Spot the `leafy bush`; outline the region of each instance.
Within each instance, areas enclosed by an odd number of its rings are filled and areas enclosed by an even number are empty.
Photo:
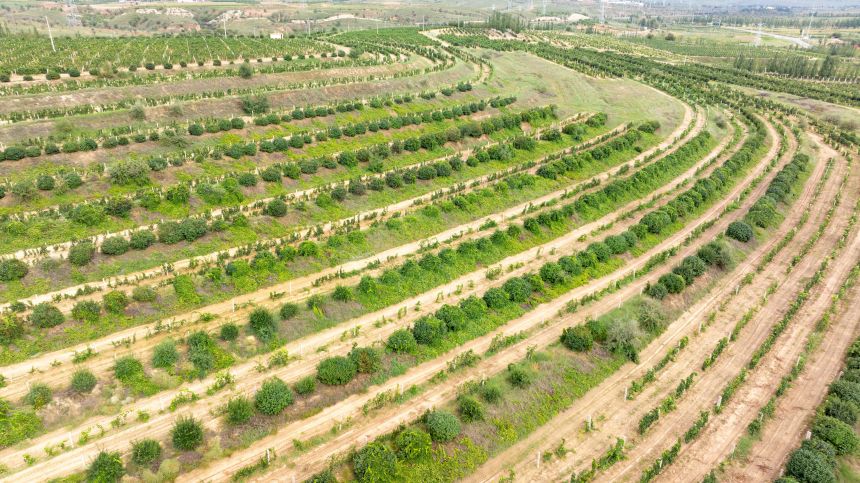
[[[139,230],[131,234],[129,242],[129,246],[133,249],[138,250],[144,250],[156,242],[156,235],[150,230]]]
[[[164,369],[174,367],[178,361],[179,355],[175,342],[172,340],[167,340],[158,344],[154,349],[152,359],[152,363],[153,367]]]
[[[355,364],[359,373],[370,374],[377,372],[381,368],[382,362],[379,353],[374,348],[368,347],[355,347],[349,352],[349,357]]]
[[[317,369],[317,379],[324,384],[329,385],[344,385],[350,382],[356,375],[358,368],[357,364],[350,358],[339,356],[334,356],[321,361]]]
[[[428,428],[429,433],[433,441],[440,442],[447,442],[452,440],[460,434],[461,430],[461,425],[459,419],[454,415],[444,410],[436,410],[425,415],[425,423]]]
[[[364,482],[378,482],[393,481],[395,476],[397,459],[395,454],[383,444],[379,442],[372,442],[357,452],[353,458],[353,466],[354,472],[359,481]]]
[[[144,439],[132,442],[131,460],[134,464],[142,467],[146,467],[152,464],[161,457],[162,450],[161,445],[157,440],[151,439]]]
[[[655,283],[657,284],[650,285],[645,289],[645,293],[649,296],[657,300],[661,300],[665,298],[668,294],[666,286],[660,283]]]
[[[593,343],[593,337],[590,330],[587,326],[579,325],[581,326],[569,327],[564,329],[561,336],[561,343],[569,349],[579,352],[586,352],[592,349]]]
[[[413,327],[412,332],[415,339],[419,344],[431,345],[441,340],[447,332],[447,328],[444,322],[434,317],[423,317],[416,321]]]
[[[394,439],[394,445],[397,451],[397,455],[401,460],[408,461],[414,461],[429,456],[432,448],[432,441],[430,435],[426,432],[418,428],[412,427],[401,430]]]
[[[157,298],[157,292],[152,287],[148,286],[136,286],[132,291],[132,299],[137,302],[154,302]]]
[[[121,255],[127,252],[130,247],[129,242],[125,238],[118,236],[106,238],[102,243],[101,248],[101,252],[106,255],[113,256]]]
[[[284,320],[290,319],[294,317],[298,314],[299,310],[299,305],[292,303],[287,303],[282,305],[279,312],[280,317]]]
[[[171,431],[171,438],[173,446],[178,450],[183,451],[190,451],[196,449],[203,443],[204,435],[202,424],[191,416],[183,416],[176,421]]]
[[[236,425],[245,423],[253,416],[254,406],[246,397],[242,396],[231,398],[226,407],[226,421],[230,424]]]
[[[857,447],[860,440],[854,432],[852,427],[837,419],[826,415],[819,415],[813,423],[812,430],[813,435],[832,444],[836,448],[837,454],[847,454],[853,452]]]
[[[507,380],[514,386],[520,388],[528,387],[532,382],[534,375],[529,369],[522,364],[511,364],[508,368]]]
[[[532,286],[526,278],[518,277],[514,277],[505,282],[503,289],[509,296],[510,300],[516,303],[525,303],[531,295],[532,291]]]
[[[753,236],[753,231],[749,224],[742,221],[734,221],[727,227],[726,234],[729,237],[742,242],[747,242],[751,240]]]
[[[387,348],[393,352],[398,353],[411,353],[417,350],[417,342],[411,331],[404,329],[399,329],[390,335],[386,344]]]
[[[488,382],[481,387],[480,392],[481,397],[487,402],[493,404],[501,400],[502,396],[502,388],[496,383],[492,382]]]
[[[53,394],[51,389],[46,385],[41,383],[37,383],[32,385],[28,393],[24,396],[23,400],[24,404],[28,405],[38,410],[51,402]]]
[[[129,300],[127,296],[123,291],[114,290],[109,292],[103,296],[102,303],[106,311],[117,314],[122,313],[129,304]]]
[[[281,199],[275,198],[269,202],[266,206],[265,210],[265,214],[274,217],[284,217],[287,213],[287,206],[285,202]]]
[[[132,356],[126,356],[116,360],[114,367],[114,372],[116,379],[127,383],[145,373],[142,363]]]
[[[238,337],[239,333],[239,329],[237,325],[232,323],[228,323],[221,326],[219,334],[219,338],[225,341],[233,341]]]
[[[484,410],[482,405],[478,400],[473,397],[465,395],[461,395],[457,400],[458,404],[458,408],[461,415],[466,422],[480,421],[484,419]]]
[[[674,273],[668,273],[661,276],[658,281],[658,285],[664,286],[669,293],[676,294],[682,292],[686,286],[686,283],[683,277]]]
[[[0,281],[7,282],[22,279],[28,272],[28,266],[23,262],[16,259],[9,259],[0,261]]]
[[[294,386],[296,392],[301,395],[306,395],[311,393],[315,391],[316,387],[316,382],[315,378],[311,376],[307,376],[299,380]]]
[[[830,396],[826,401],[824,408],[824,414],[835,418],[851,426],[857,423],[858,416],[858,409],[857,405],[851,402],[842,400],[834,396]]]
[[[70,386],[73,391],[81,394],[90,393],[97,384],[97,380],[95,376],[91,371],[84,369],[80,369],[75,372],[72,377]]]
[[[279,414],[287,407],[294,403],[294,394],[288,385],[278,378],[274,377],[265,381],[255,395],[254,406],[261,414],[272,416]]]
[[[97,302],[84,300],[76,303],[71,312],[73,319],[82,322],[93,322],[99,319],[101,307]]]
[[[806,449],[798,449],[792,453],[786,465],[786,470],[787,474],[805,482],[827,483],[831,482],[835,483],[836,480],[831,469],[828,465],[825,456],[819,453]]]
[[[860,405],[860,383],[853,382],[841,379],[832,383],[829,388],[830,393],[834,394],[844,401],[848,401],[858,405]]]
[[[498,309],[503,307],[509,303],[508,294],[501,288],[494,287],[487,290],[484,295],[483,299],[487,306],[492,309]]]
[[[64,322],[64,317],[61,311],[53,305],[44,302],[34,306],[30,316],[30,320],[36,327],[43,328],[49,328],[54,327]]]
[[[77,266],[83,266],[89,263],[93,258],[95,253],[95,249],[92,243],[88,241],[80,242],[72,246],[69,251],[69,262]]]
[[[125,474],[125,471],[120,452],[113,452],[101,451],[88,467],[86,474],[86,481],[100,483],[108,483],[120,481]]]
[[[256,308],[251,314],[249,318],[249,327],[251,332],[259,339],[264,342],[272,340],[275,336],[277,332],[277,326],[273,316],[269,311],[263,308]]]

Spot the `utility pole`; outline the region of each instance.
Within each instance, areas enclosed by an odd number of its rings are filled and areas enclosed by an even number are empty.
[[[224,36],[226,39],[227,35],[227,19],[226,14],[225,12],[223,19]]]
[[[52,51],[56,52],[55,44],[54,41],[49,21],[47,16],[45,16],[45,20],[46,22],[50,40],[51,41]]]

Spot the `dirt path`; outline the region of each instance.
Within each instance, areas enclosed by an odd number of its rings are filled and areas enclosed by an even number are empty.
[[[340,326],[289,344],[285,348],[292,354],[297,354],[303,359],[282,369],[261,374],[256,373],[256,359],[230,369],[238,381],[235,390],[250,392],[265,378],[275,375],[291,381],[313,373],[319,360],[336,352],[347,352],[353,343],[371,342],[378,339],[384,339],[392,332],[412,319],[436,309],[444,303],[449,303],[455,291],[460,299],[474,293],[480,293],[488,287],[502,284],[505,280],[489,281],[485,279],[483,271],[478,271],[460,278],[444,286],[390,308],[352,320],[347,327]],[[586,225],[569,233],[562,238],[505,260],[499,264],[505,266],[523,263],[520,269],[510,272],[505,276],[515,276],[528,271],[529,267],[525,262],[539,256],[540,253],[557,253],[552,258],[557,258],[571,249],[570,243],[583,247],[586,243],[577,239],[590,233],[608,221],[604,218]],[[126,408],[131,414],[140,408],[154,412],[166,407],[175,395],[175,390],[144,401],[141,405]],[[390,324],[363,332],[359,339],[340,340],[342,334],[351,328],[372,326],[373,321],[386,320],[397,320],[395,325]],[[208,410],[220,403],[207,399],[197,403],[191,410],[205,418]],[[65,432],[57,432],[38,440],[40,444],[56,444],[67,437]],[[157,419],[166,419],[168,424],[160,428],[166,431],[172,423],[173,415],[169,413],[150,420],[147,424],[148,433],[152,434]],[[93,442],[101,446],[109,445],[109,441],[129,439],[122,434],[134,429],[129,428],[118,434],[99,439]],[[699,167],[699,163],[662,190],[667,190],[685,183],[687,176],[692,176]],[[409,311],[407,320],[398,319],[398,312],[401,307],[421,306],[421,313]],[[212,377],[184,388],[200,393],[204,392]],[[700,163],[719,154],[730,138],[726,138],[724,142]],[[1,457],[15,461],[14,456],[5,451]],[[443,300],[437,300],[437,293],[447,293],[448,297]],[[314,351],[313,347],[327,347],[324,353]],[[620,232],[625,228],[619,224],[616,228]],[[625,224],[632,224],[634,220],[630,218]],[[107,363],[112,365],[112,359],[107,359]],[[226,399],[230,394],[226,394],[220,399]]]
[[[347,450],[356,443],[360,444],[392,430],[405,421],[411,421],[426,408],[436,405],[451,397],[464,379],[491,372],[521,358],[527,346],[553,343],[558,338],[558,325],[589,315],[583,311],[546,324],[545,321],[558,315],[569,301],[613,284],[616,280],[642,268],[651,255],[682,242],[699,224],[694,222],[690,226],[671,236],[646,253],[626,265],[619,273],[596,280],[586,286],[578,288],[514,321],[494,333],[468,343],[458,348],[458,354],[470,349],[478,353],[486,350],[495,336],[534,330],[538,331],[521,343],[503,351],[454,377],[450,377],[443,385],[410,400],[408,413],[404,414],[404,407],[386,408],[369,420],[356,424],[355,418],[360,416],[360,408],[377,394],[421,383],[448,365],[446,361],[435,360],[422,365],[403,377],[392,379],[377,390],[360,398],[354,396],[328,409],[318,418],[309,418],[280,429],[277,435],[262,439],[247,449],[233,454],[228,461],[221,461],[183,476],[181,481],[219,480],[258,459],[265,448],[274,448],[279,455],[291,449],[293,439],[305,439],[328,430],[331,422],[347,417],[352,418],[352,426],[329,442],[303,453],[291,463],[296,466],[275,476],[286,478],[288,474],[303,479],[323,467],[330,456]],[[605,298],[595,307],[589,307],[588,313],[597,313],[640,291],[646,280],[654,277],[646,277]],[[722,211],[743,189],[745,184],[741,183],[736,190],[706,212],[701,219],[717,218]],[[718,233],[728,223],[725,219],[706,230]],[[687,246],[676,256],[681,257],[694,250]],[[769,155],[774,157],[777,148],[775,144]],[[767,161],[760,163],[762,170]]]
[[[860,333],[860,319],[856,315],[860,309],[860,285],[856,285],[845,296],[817,350],[806,362],[805,368],[786,393],[779,399],[775,409],[776,417],[767,422],[745,461],[730,463],[725,473],[720,476],[722,481],[743,482],[771,481],[779,477],[788,454],[800,445],[814,412],[826,395],[828,385],[835,379],[842,368],[847,347]]]

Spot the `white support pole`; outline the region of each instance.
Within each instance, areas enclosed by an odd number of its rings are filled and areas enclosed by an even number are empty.
[[[45,19],[51,43],[52,51],[56,52],[55,44],[54,41],[49,21],[47,16],[45,16]]]

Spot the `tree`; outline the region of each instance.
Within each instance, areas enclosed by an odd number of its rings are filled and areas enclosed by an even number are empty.
[[[350,382],[356,375],[358,368],[357,364],[351,359],[343,356],[334,356],[321,361],[317,369],[317,379],[324,384],[329,385],[344,385]]]
[[[128,296],[123,292],[118,290],[114,290],[104,295],[103,298],[102,303],[106,311],[115,314],[121,314],[129,304]]]
[[[134,464],[142,467],[146,467],[152,464],[161,457],[162,449],[160,444],[157,440],[151,439],[144,439],[132,442],[131,460]]]
[[[440,442],[447,442],[452,440],[460,434],[461,430],[461,425],[459,420],[456,416],[445,410],[436,410],[425,415],[425,424],[427,425],[429,433],[433,441]]]
[[[283,410],[294,402],[294,395],[289,386],[276,376],[265,381],[255,395],[255,400],[254,404],[257,410],[261,413],[270,416],[280,414]]]
[[[89,263],[93,258],[95,254],[95,248],[91,242],[87,241],[83,241],[75,244],[69,249],[69,261],[74,265],[79,266],[83,266]]]
[[[17,259],[8,259],[0,261],[0,281],[5,282],[19,280],[28,274],[28,266],[23,262]]]
[[[404,329],[399,329],[390,335],[386,345],[389,350],[396,353],[411,353],[417,349],[417,342],[411,331]]]
[[[277,326],[273,316],[269,311],[263,308],[256,308],[251,314],[249,318],[249,327],[252,333],[259,339],[264,342],[268,342],[274,338],[277,332]]]
[[[52,328],[64,322],[64,317],[61,311],[56,307],[46,302],[35,305],[30,316],[30,320],[37,328]]]
[[[805,482],[828,483],[832,482],[835,483],[836,479],[824,456],[817,452],[802,448],[794,451],[791,455],[786,465],[786,472],[801,481]]]
[[[562,333],[561,338],[561,343],[569,349],[579,352],[586,352],[592,349],[593,343],[593,337],[590,330],[587,326],[580,325],[578,326],[565,328]]]
[[[353,458],[353,465],[354,471],[359,481],[364,482],[372,483],[393,481],[396,470],[396,455],[381,442],[372,442],[357,452]]]
[[[432,441],[430,436],[427,432],[415,427],[409,427],[398,433],[394,440],[394,445],[397,451],[397,456],[401,459],[407,461],[414,461],[429,456],[432,448]]]
[[[742,221],[735,221],[729,225],[726,231],[726,235],[729,237],[742,242],[749,242],[753,237],[753,231],[749,224]]]
[[[202,424],[191,416],[183,416],[176,421],[171,431],[171,438],[173,445],[177,450],[184,451],[190,451],[195,449],[203,443],[204,434]]]
[[[444,322],[434,317],[423,317],[416,321],[412,329],[412,333],[416,341],[420,344],[431,345],[441,340],[447,332],[447,328]]]
[[[108,483],[120,481],[125,474],[125,471],[120,452],[111,452],[101,451],[95,459],[91,463],[86,472],[86,481],[100,483]]]

